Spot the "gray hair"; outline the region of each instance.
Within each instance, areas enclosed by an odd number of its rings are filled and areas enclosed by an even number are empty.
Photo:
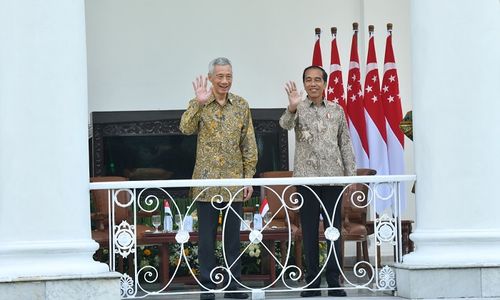
[[[213,74],[215,66],[218,65],[223,65],[221,66],[228,65],[232,67],[231,62],[230,60],[224,57],[219,57],[214,59],[209,63],[209,69],[208,73],[211,74]]]

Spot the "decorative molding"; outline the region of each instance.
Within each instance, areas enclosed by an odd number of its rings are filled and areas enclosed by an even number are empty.
[[[92,130],[92,148],[91,150],[92,168],[91,172],[92,176],[102,176],[106,175],[104,156],[104,141],[105,137],[119,136],[154,136],[182,134],[179,129],[179,125],[183,110],[170,110],[166,111],[127,111],[105,112],[94,112],[91,114],[92,124],[89,125]],[[279,125],[279,119],[284,109],[251,109],[254,128],[256,133],[274,133],[278,134],[279,159],[278,165],[280,170],[288,170],[289,166],[288,155],[288,135],[286,130],[282,129]]]

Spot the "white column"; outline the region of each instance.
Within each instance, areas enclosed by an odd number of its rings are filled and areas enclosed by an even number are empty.
[[[60,1],[9,0],[0,2],[0,283],[33,278],[40,280],[47,277],[82,276],[109,272],[106,265],[93,261],[92,256],[99,245],[91,239],[90,226],[87,124],[87,91],[85,17],[84,0]]]
[[[500,289],[488,286],[488,282],[500,280],[500,203],[498,196],[498,171],[500,167],[500,130],[498,113],[500,109],[499,89],[500,77],[500,2],[496,0],[445,0],[441,1],[425,0],[414,0],[411,7],[412,35],[415,167],[417,178],[416,188],[417,228],[410,238],[415,242],[416,251],[404,257],[403,268],[420,274],[418,278],[412,278],[411,272],[403,273],[398,280],[398,291],[410,297],[500,296]]]

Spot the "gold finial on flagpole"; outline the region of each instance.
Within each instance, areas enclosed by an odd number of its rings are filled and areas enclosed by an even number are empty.
[[[320,35],[321,33],[321,29],[319,28],[315,28],[315,33],[316,35]]]
[[[359,25],[357,22],[355,22],[352,24],[353,28],[354,31],[358,31]]]
[[[369,32],[372,33],[374,32],[374,25],[369,25],[368,28]]]
[[[336,36],[337,32],[337,27],[331,27],[331,34],[335,36]]]

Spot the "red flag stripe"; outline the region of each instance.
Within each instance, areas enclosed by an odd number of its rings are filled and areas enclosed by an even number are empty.
[[[332,33],[331,50],[331,58],[330,71],[328,83],[328,86],[326,90],[326,94],[327,100],[335,102],[343,108],[346,119],[347,119],[347,115],[345,99],[342,76],[342,72],[340,63],[340,59],[337,46],[336,39],[336,35]]]
[[[351,47],[349,69],[347,81],[347,88],[346,107],[353,146],[356,158],[356,163],[358,168],[365,168],[369,167],[369,152],[366,129],[365,114],[363,91],[360,80],[361,80],[358,52],[357,39],[357,30],[355,30],[353,34]]]
[[[320,34],[315,34],[315,42],[313,52],[312,65],[317,66],[323,67],[321,50],[320,41]]]
[[[372,35],[369,41],[368,56],[367,61],[366,74],[364,92],[365,107],[367,112],[377,127],[384,141],[387,142],[387,137],[385,123],[385,115],[380,93],[380,81],[378,71],[374,41],[374,36]]]
[[[386,45],[384,63],[384,70],[381,93],[385,113],[387,128],[387,144],[388,156],[389,174],[394,175],[405,174],[404,157],[404,134],[398,126],[403,117],[401,105],[401,101],[399,95],[399,85],[395,59],[392,44],[392,35],[389,29],[386,41]],[[406,206],[406,196],[404,184],[402,183],[399,198],[402,211]]]
[[[399,83],[393,50],[392,43],[392,36],[389,31],[386,41],[386,47],[384,63],[384,75],[382,85],[382,98],[386,117],[390,128],[400,143],[402,148],[404,148],[404,135],[399,126],[399,124],[403,117],[402,112],[401,101],[399,93]]]

